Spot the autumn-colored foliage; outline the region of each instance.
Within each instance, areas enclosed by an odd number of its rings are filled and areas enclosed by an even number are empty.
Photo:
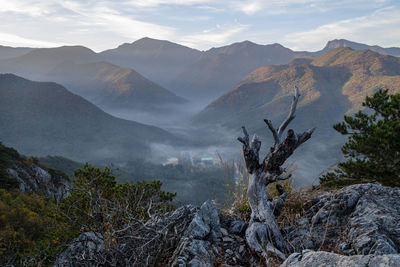
[[[88,231],[96,231],[104,237],[108,246],[112,245],[120,230],[131,223],[140,221],[145,222],[151,214],[169,211],[175,208],[171,203],[176,194],[162,191],[160,181],[118,184],[108,168],[101,170],[87,164],[83,168],[75,171],[74,183],[70,196],[57,203],[53,199],[49,199],[34,193],[22,193],[16,189],[9,191],[0,188],[0,266],[7,266],[49,266],[71,241],[81,233]]]

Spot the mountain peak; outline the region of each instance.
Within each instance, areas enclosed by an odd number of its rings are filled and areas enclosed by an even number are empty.
[[[58,53],[79,53],[92,54],[96,54],[94,51],[87,47],[79,45],[72,45],[70,46],[63,46],[51,48],[39,48],[32,51],[33,52],[40,51],[37,53],[44,51],[48,52],[50,51],[54,51]]]
[[[116,49],[123,50],[141,49],[144,50],[167,49],[180,49],[180,48],[188,50],[197,51],[197,50],[166,40],[155,39],[148,37],[144,37],[142,38],[137,40],[131,43],[125,43],[117,47]]]
[[[153,39],[155,38],[146,37],[142,37],[144,38],[141,38],[131,43],[133,45],[143,44],[154,43],[158,43],[158,44],[162,43],[166,43],[173,44],[173,43],[167,40]]]
[[[244,40],[246,41],[236,43],[236,44],[240,44],[246,46],[253,45],[257,45],[257,44],[251,41],[247,40]]]
[[[75,46],[64,46],[52,48],[42,48],[36,49],[26,54],[27,57],[46,57],[55,59],[56,58],[62,58],[66,60],[68,60],[72,58],[78,59],[79,61],[92,59],[97,57],[97,54],[92,50],[84,46],[77,45]]]
[[[396,56],[400,56],[400,48],[394,47],[389,48],[385,48],[375,45],[371,46],[366,44],[355,42],[344,39],[333,39],[335,40],[328,41],[326,45],[320,52],[320,54],[324,53],[336,48],[343,47],[349,47],[355,50],[366,50],[366,49],[383,54],[391,55]]]
[[[358,43],[352,42],[348,40],[344,39],[336,39],[328,41],[324,49],[324,50],[328,50],[333,49],[340,47],[352,47],[354,45],[361,45]]]

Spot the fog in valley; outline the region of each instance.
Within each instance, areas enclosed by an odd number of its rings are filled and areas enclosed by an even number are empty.
[[[83,46],[69,46],[35,49],[2,48],[6,54],[0,58],[0,127],[0,140],[6,145],[12,146],[25,155],[38,157],[57,156],[64,158],[55,163],[50,160],[46,162],[72,174],[70,160],[79,165],[88,162],[99,167],[109,166],[119,181],[160,180],[166,190],[178,193],[177,201],[198,203],[210,198],[225,202],[229,194],[226,185],[234,185],[240,175],[236,172],[243,163],[242,144],[236,140],[242,133],[241,127],[245,125],[250,135],[256,134],[262,142],[260,158],[265,157],[272,144],[272,136],[263,119],[270,119],[276,128],[285,119],[289,111],[293,95],[293,87],[298,86],[301,94],[295,118],[287,128],[300,132],[316,127],[311,139],[294,152],[286,164],[288,171],[293,173],[292,184],[300,188],[318,184],[318,177],[328,168],[342,159],[341,147],[346,139],[332,129],[333,124],[343,120],[343,114],[351,114],[362,108],[363,97],[377,89],[366,82],[360,85],[361,89],[353,90],[345,84],[360,83],[356,78],[360,69],[352,61],[371,59],[392,62],[395,57],[383,56],[379,52],[395,56],[400,53],[398,49],[389,49],[342,40],[330,40],[323,49],[315,52],[295,51],[278,44],[263,45],[245,41],[203,51],[166,41],[149,38],[144,38],[101,52],[95,52]],[[391,87],[389,80],[382,78],[381,84]],[[371,65],[371,61],[364,64],[365,68]],[[373,78],[380,77],[380,71]],[[371,71],[364,70],[366,76]]]
[[[198,181],[202,175],[207,175],[209,179],[215,180],[216,186],[222,187],[216,190],[211,188],[207,191],[203,191],[204,197],[200,197],[200,202],[210,197],[215,197],[218,191],[220,201],[229,196],[222,193],[226,190],[225,185],[229,183],[235,184],[239,176],[237,172],[238,165],[243,165],[242,146],[236,139],[243,134],[241,128],[234,129],[218,125],[205,125],[193,123],[193,117],[206,106],[190,102],[178,108],[174,107],[166,108],[164,113],[157,113],[126,110],[116,110],[110,109],[106,111],[114,116],[143,123],[155,125],[164,129],[185,140],[186,144],[177,146],[160,143],[150,143],[151,154],[143,160],[155,165],[162,165],[162,168],[181,166],[184,168],[194,170],[199,177],[187,177],[184,182],[188,187],[180,191],[177,198],[187,201],[178,196],[189,192],[198,190],[192,186],[194,182],[205,183],[205,181]],[[324,173],[342,159],[340,148],[346,139],[332,129],[329,134],[319,133],[318,126],[314,137],[298,149],[285,165],[288,171],[293,174],[291,181],[292,185],[297,188],[307,187],[318,184],[320,175]],[[264,158],[273,142],[271,134],[265,124],[264,132],[258,135],[262,142],[260,158]],[[132,170],[129,162],[122,162],[114,161],[113,165],[130,174],[137,180],[138,174]],[[166,189],[174,191],[179,188],[182,181],[170,180],[159,177],[153,177],[162,180]],[[273,121],[277,125],[282,121]],[[306,129],[294,129],[300,132]],[[240,124],[246,125],[246,120]],[[225,170],[228,165],[230,170]],[[268,113],[264,116],[268,119]],[[188,195],[194,196],[192,192]]]

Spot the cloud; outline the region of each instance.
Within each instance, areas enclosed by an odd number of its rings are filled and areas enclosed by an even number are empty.
[[[7,0],[0,0],[0,5],[1,7],[0,11],[1,13],[8,12],[20,14],[25,14],[34,17],[43,16],[48,14],[52,12],[53,11],[51,5],[45,2],[44,0],[44,3],[37,3],[36,1],[26,0],[15,0],[11,1]]]
[[[141,7],[155,7],[163,5],[173,5],[188,6],[202,4],[210,3],[213,1],[209,0],[135,0],[131,1],[128,1],[124,3],[134,6]]]
[[[248,39],[262,43],[279,42],[297,49],[320,49],[327,40],[337,38],[344,38],[377,44],[398,44],[399,29],[395,14],[398,10],[381,11],[382,17],[377,13],[373,15],[364,15],[373,10],[395,3],[394,0],[336,0],[226,0],[222,1],[204,0],[122,0],[116,1],[102,0],[0,0],[0,31],[3,35],[3,44],[46,47],[58,44],[81,44],[98,51],[114,47],[124,42],[130,42],[146,36],[158,39],[166,39],[200,49],[208,49],[213,46],[226,45],[233,42]],[[340,21],[331,22],[343,9],[345,14]],[[352,18],[353,14],[358,14],[359,18]],[[375,33],[377,38],[371,39]]]
[[[322,48],[325,43],[329,40],[341,38],[369,44],[375,44],[379,43],[384,46],[400,46],[400,42],[399,38],[400,34],[400,9],[392,7],[379,10],[369,15],[359,17],[322,25],[310,30],[288,34],[284,38],[284,44],[296,50],[317,50]]]
[[[139,19],[135,15],[122,13],[123,9],[121,5],[110,1],[97,2],[92,0],[86,1],[42,1],[24,0],[6,1],[0,0],[0,5],[4,4],[4,8],[0,8],[0,15],[2,18],[2,24],[0,24],[0,30],[3,34],[3,44],[18,46],[24,45],[37,47],[39,46],[46,47],[72,43],[77,44],[82,44],[93,48],[97,51],[119,45],[123,42],[130,42],[146,36],[163,39],[173,39],[176,34],[175,28]],[[53,38],[52,42],[37,40]]]
[[[49,42],[47,41],[30,39],[18,36],[13,34],[5,33],[0,32],[0,43],[4,45],[11,46],[19,46],[40,47],[53,47],[65,45],[63,43]]]
[[[248,28],[248,25],[233,24],[235,25],[224,25],[222,26],[218,25],[211,29],[204,30],[201,32],[183,36],[184,37],[179,38],[179,43],[183,44],[190,47],[197,47],[202,49],[206,49],[214,46],[218,46],[223,45]]]
[[[334,1],[330,0],[232,0],[228,2],[228,6],[233,9],[241,12],[249,16],[259,13],[272,15],[287,14],[308,14],[314,12],[326,12],[339,9],[354,8],[358,9],[380,7],[390,0],[354,0],[350,1],[346,0],[338,0]]]
[[[166,39],[171,38],[174,33],[174,28],[139,20],[127,15],[122,14],[119,10],[111,8],[108,6],[97,6],[91,7],[87,5],[82,5],[76,2],[68,2],[63,4],[63,6],[79,15],[80,19],[80,24],[91,27],[93,27],[99,31],[111,31],[117,33],[121,36],[131,39],[137,39],[151,35]]]

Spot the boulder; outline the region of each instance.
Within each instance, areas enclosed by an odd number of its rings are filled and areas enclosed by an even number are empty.
[[[379,184],[359,184],[346,187],[333,193],[326,193],[310,200],[306,207],[305,217],[300,219],[294,227],[285,228],[286,237],[297,252],[306,249],[320,250],[323,248],[333,249],[347,255],[353,255],[360,254],[364,255],[373,254],[381,255],[388,254],[396,254],[400,252],[400,188],[395,188],[385,187]]]
[[[222,237],[218,210],[214,201],[208,200],[202,205],[187,229],[177,248],[174,253],[173,257],[170,260],[169,265],[182,267],[187,266],[214,266],[216,261],[216,257],[214,252],[215,248],[210,241],[217,241],[217,239]]]
[[[235,234],[240,236],[244,236],[247,226],[247,225],[244,221],[235,219],[234,219],[230,221],[230,225],[229,230],[232,234]]]
[[[246,224],[242,221],[232,218],[228,218],[219,212],[213,200],[207,200],[201,207],[199,211],[194,217],[186,231],[172,257],[169,262],[168,266],[177,266],[181,267],[190,266],[236,266],[240,266],[247,265],[251,257],[246,245],[245,239],[241,236],[245,230]]]
[[[330,252],[305,250],[301,253],[294,253],[289,256],[284,263],[279,266],[282,267],[312,267],[316,266],[337,267],[357,267],[361,266],[366,267],[377,267],[375,266],[384,267],[391,267],[400,266],[400,255],[396,254],[379,255],[362,255],[348,256],[331,253]]]
[[[216,240],[218,238],[222,236],[220,226],[219,213],[214,201],[209,200],[201,205],[199,212],[195,216],[193,220],[186,231],[185,236],[194,239],[203,239],[209,235],[212,240]]]
[[[72,267],[78,264],[82,264],[88,266],[91,264],[95,265],[99,263],[99,254],[104,253],[105,249],[103,242],[103,238],[100,233],[90,232],[83,233],[70,244],[66,250],[59,255],[53,265],[53,267]]]

